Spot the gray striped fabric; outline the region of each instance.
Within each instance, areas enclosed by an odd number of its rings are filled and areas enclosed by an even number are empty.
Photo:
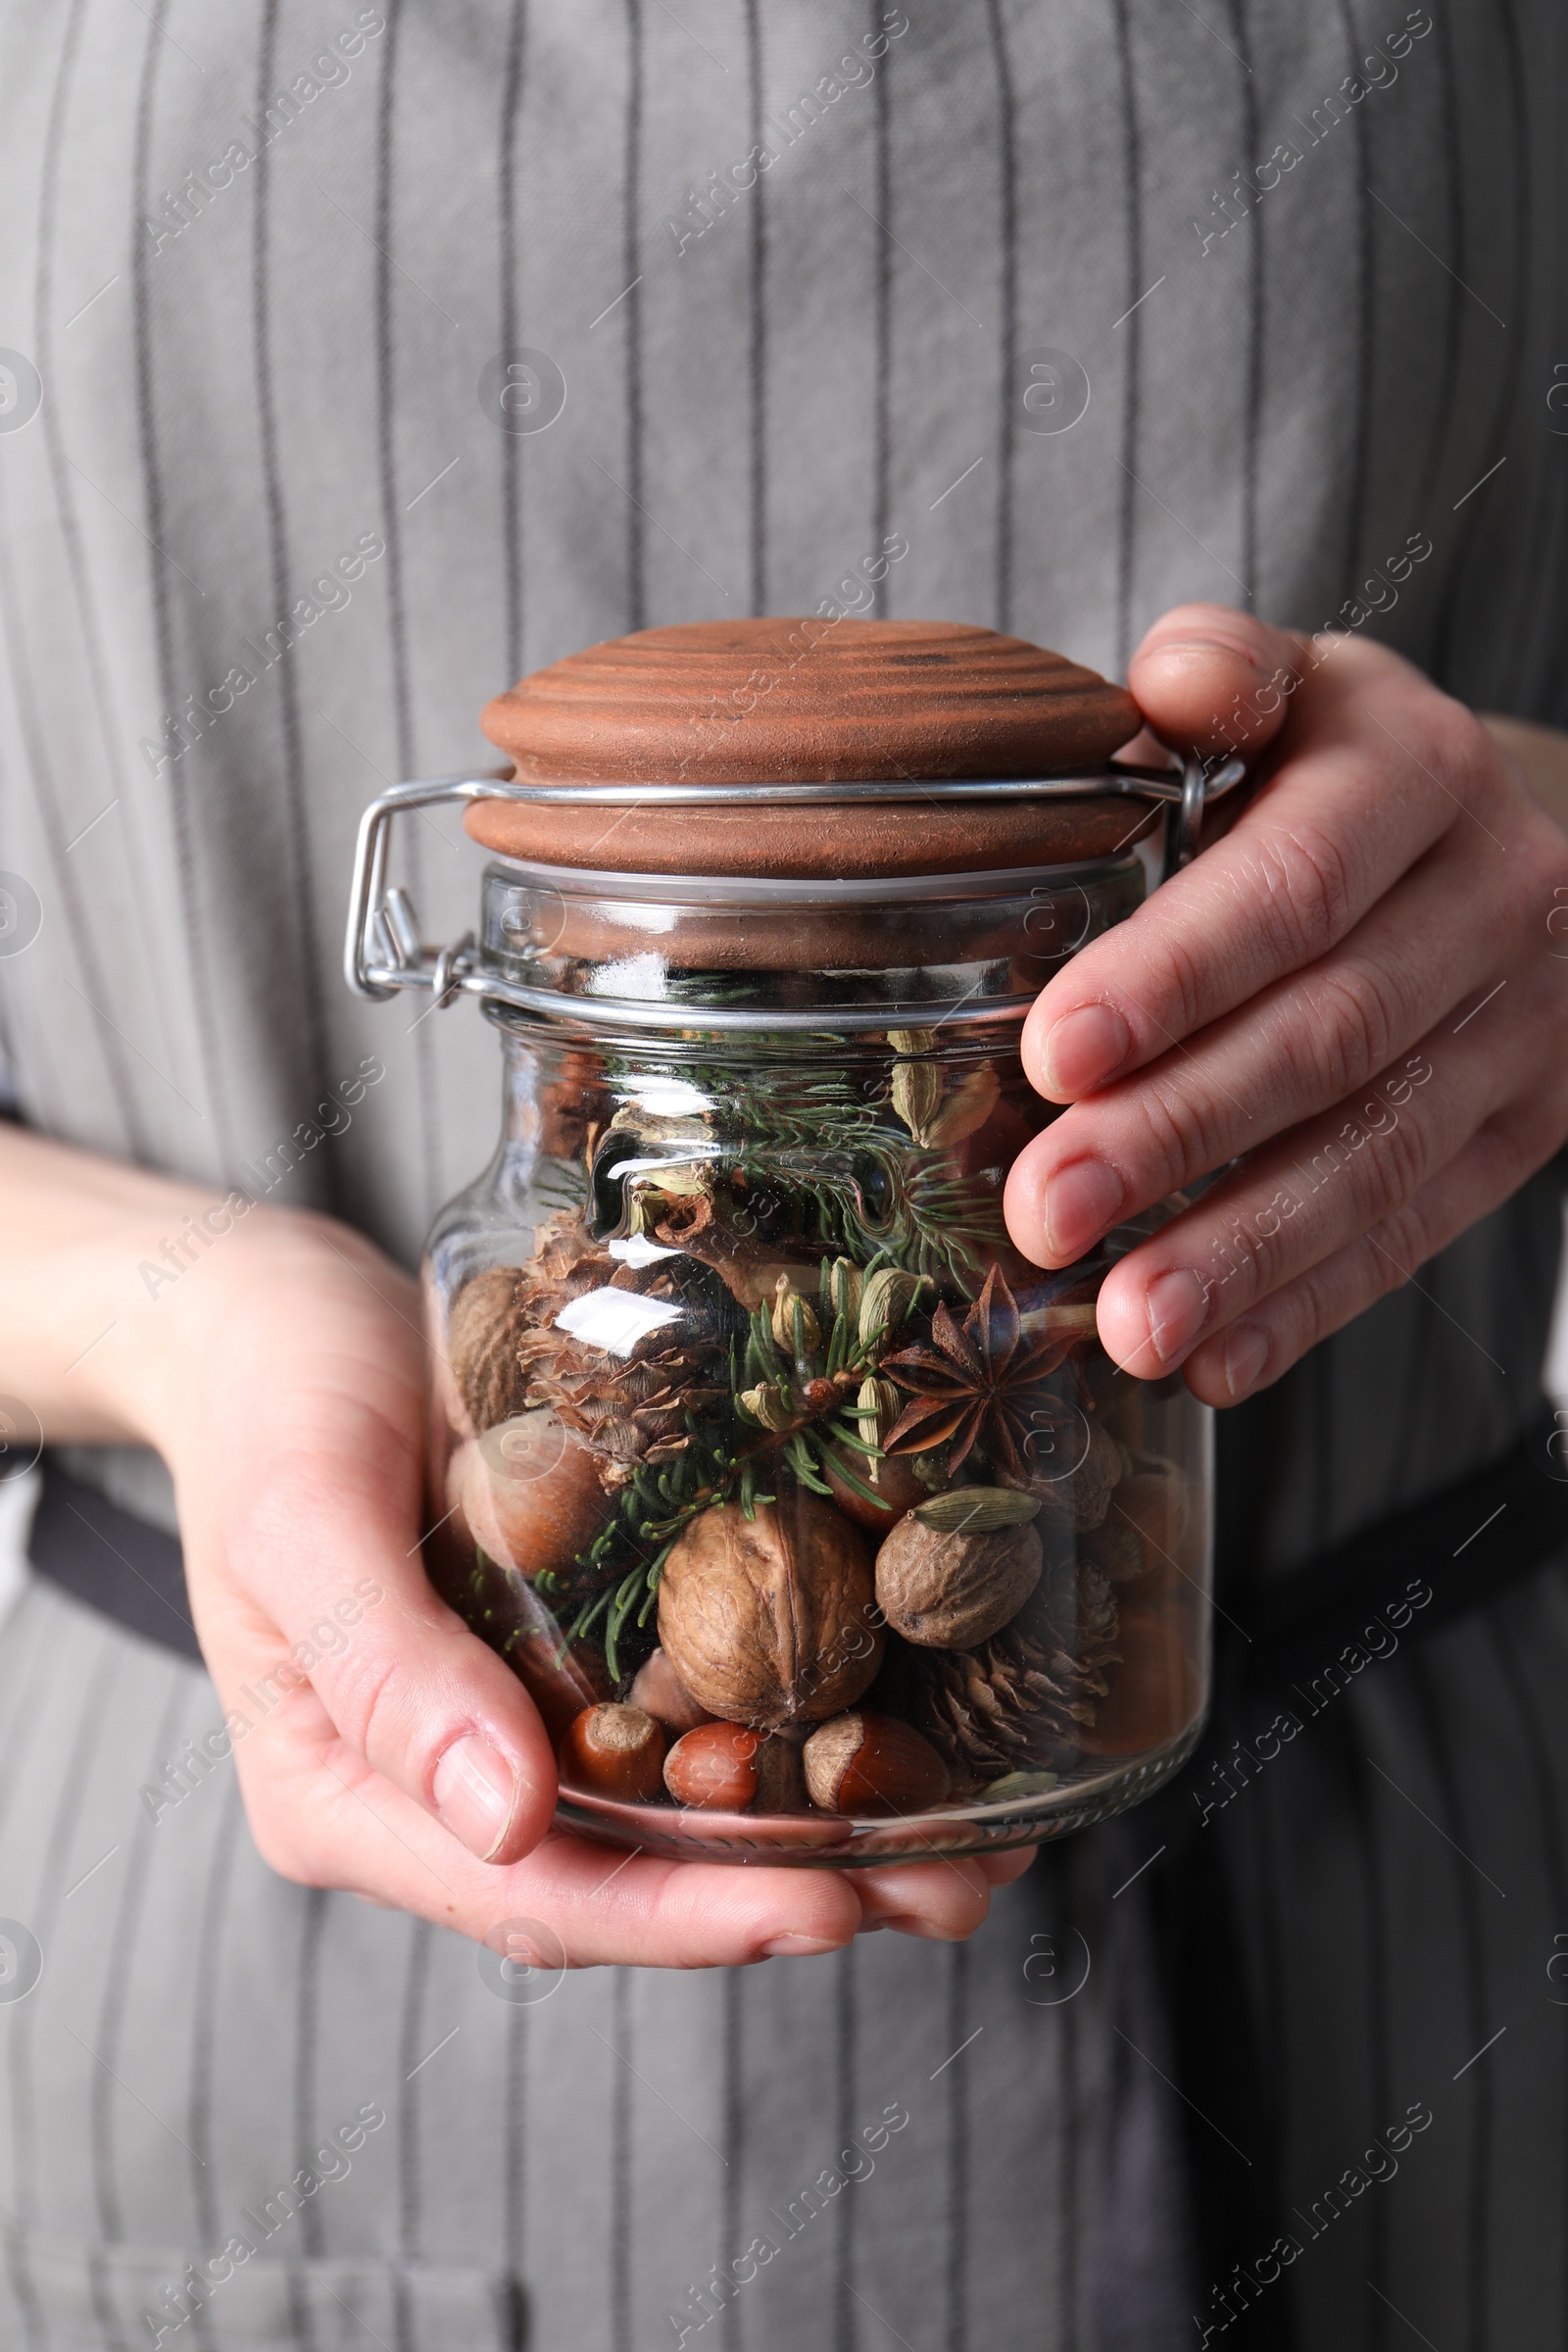
[[[479,1021],[358,1004],[340,987],[335,949],[357,811],[382,782],[481,758],[474,713],[497,686],[588,641],[650,622],[868,602],[862,562],[895,530],[908,541],[874,609],[1005,625],[1112,670],[1167,603],[1211,595],[1311,626],[1346,618],[1396,644],[1469,700],[1563,722],[1567,447],[1548,400],[1563,340],[1562,25],[1546,0],[1167,6],[1160,0],[521,0],[422,10],[300,0],[10,0],[0,11],[0,340],[43,378],[37,416],[0,437],[0,858],[38,893],[41,932],[0,966],[0,1036],[23,1116],[54,1135],[224,1183],[267,1160],[369,1055],[389,1072],[274,1194],[339,1211],[411,1263],[432,1209],[488,1155],[495,1122],[495,1049]],[[527,2013],[503,2012],[446,1937],[270,1880],[212,1786],[154,1827],[135,1811],[141,1777],[213,1704],[201,1678],[35,1588],[0,1635],[0,1910],[34,1923],[50,1971],[28,2001],[4,2009],[11,2334],[33,2345],[136,2341],[140,2295],[368,2101],[389,2121],[176,2343],[485,2344],[516,2332],[515,2278],[540,2346],[672,2341],[662,2311],[891,2099],[912,2122],[861,2183],[694,2341],[1036,2345],[1194,2340],[1169,2231],[1100,2273],[1082,2197],[1134,2246],[1159,2196],[1137,2167],[1158,2121],[1091,2149],[1087,2118],[1120,2108],[1095,1888],[1143,1849],[1089,1840],[1004,1903],[966,1958],[878,1940],[842,1963],[701,1982],[601,1974]],[[1236,1572],[1284,1576],[1317,1545],[1497,1453],[1531,1415],[1555,1248],[1555,1196],[1544,1179],[1225,1429]],[[1478,2022],[1483,1943],[1446,1846],[1313,1740],[1237,1820],[1235,1877],[1293,2087],[1281,2116],[1295,2180],[1332,2179],[1383,2015],[1409,2014],[1426,2040],[1400,2107]],[[1431,2300],[1463,2239],[1469,2341],[1552,2342],[1561,2306],[1523,2298],[1504,2227],[1526,2173],[1562,2206],[1564,2138],[1543,2104],[1486,2141],[1433,2130],[1383,2207],[1405,2216],[1370,2264],[1384,2293],[1446,2343],[1451,2307]],[[1561,1754],[1519,1734],[1503,1670],[1461,1671],[1487,1630],[1435,1643],[1427,1713],[1386,1694],[1366,1742],[1405,1792],[1519,1898],[1489,1846],[1561,1856]],[[1314,2341],[1380,2344],[1395,2323],[1325,2239],[1297,2296]],[[449,822],[410,841],[408,873],[431,937],[469,925],[477,865]],[[1070,1893],[1100,1971],[1065,2009],[1025,2011],[1030,1937]],[[547,432],[507,433],[480,397],[487,368],[521,347],[555,361],[566,405]],[[1078,360],[1091,399],[1070,432],[1022,430],[1021,395],[1044,349]],[[1376,2011],[1362,1943],[1321,1942],[1354,1871],[1388,1890]],[[102,1457],[75,1465],[153,1516],[170,1510],[153,1465]],[[1549,1615],[1515,1629],[1532,1674],[1550,1669]],[[3,360],[1,428],[26,408],[27,372]],[[1429,1913],[1464,1962],[1431,1966]],[[1397,579],[1411,533],[1433,553]]]
[[[513,2006],[484,1981],[473,1946],[420,1923],[279,1882],[254,1853],[227,1765],[151,1817],[141,1789],[221,1714],[203,1675],[35,1582],[0,1636],[0,1886],[47,1956],[37,1988],[0,2012],[0,2336],[56,2352],[165,2343],[265,2352],[380,2342],[401,2352],[688,2344],[874,2343],[888,2328],[919,2343],[1081,2342],[1078,2312],[1169,2291],[1181,2272],[1174,2149],[1143,2066],[1107,2084],[1108,2050],[1135,2045],[1167,2068],[1148,1989],[1115,1965],[1095,1854],[1067,1848],[1004,1897],[976,1946],[942,1951],[884,1934],[827,1964],[700,1974],[605,1970],[546,1983],[538,2001]],[[184,2271],[228,2246],[230,2270],[194,2301]],[[1174,2346],[1187,2335],[1182,2317],[1164,2328],[1089,2340]],[[1113,2164],[1130,2167],[1137,2204],[1123,2219]],[[728,2303],[710,2289],[713,2266],[737,2276]]]

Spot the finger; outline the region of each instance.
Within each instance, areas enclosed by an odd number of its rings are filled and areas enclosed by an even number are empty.
[[[1215,1187],[1200,1202],[1110,1270],[1098,1300],[1100,1334],[1112,1358],[1137,1377],[1157,1377],[1183,1363],[1199,1343],[1400,1209],[1451,1159],[1493,1113],[1540,1071],[1542,1007],[1534,1011],[1521,992],[1521,1003],[1505,1015],[1499,1004],[1471,1016],[1453,1036],[1446,1025],[1367,1091],[1279,1139]],[[1248,1366],[1240,1345],[1231,1354],[1232,1377],[1241,1383]],[[1552,1112],[1538,1084],[1533,1092],[1548,1123]]]
[[[1241,1320],[1196,1348],[1183,1369],[1187,1384],[1200,1400],[1223,1408],[1273,1384],[1315,1345],[1348,1324],[1384,1296],[1418,1278],[1422,1264],[1504,1200],[1533,1173],[1551,1147],[1541,1142],[1538,1117],[1514,1114],[1489,1122],[1444,1170],[1396,1212],[1249,1309]],[[1457,1325],[1461,1337],[1490,1359],[1480,1335]]]
[[[482,1942],[505,1921],[540,1927],[540,1963],[548,1967],[553,1947],[564,1965],[737,1966],[767,1957],[800,1956],[840,1948],[852,1939],[863,1917],[851,1873],[666,1861],[554,1832],[524,1860],[508,1865],[484,1864],[470,1856],[418,1802],[370,1770],[337,1735],[308,1689],[290,1699],[291,1722],[267,1728],[235,1747],[253,1829],[265,1858],[283,1874],[313,1885],[340,1887],[422,1916]]]
[[[1485,848],[1488,813],[1507,784],[1495,748],[1472,717],[1381,650],[1356,645],[1302,685],[1293,713],[1285,760],[1226,835],[1113,930],[1083,949],[1042,993],[1026,1019],[1020,1050],[1030,1082],[1051,1100],[1073,1101],[1154,1059],[1279,980],[1307,966],[1334,948],[1465,811]]]
[[[867,1927],[885,1927],[919,1937],[948,1941],[962,1940],[974,1933],[988,1915],[992,1883],[976,1857],[955,1856],[859,1870],[856,1875],[857,1890]]]
[[[1235,750],[1255,751],[1272,741],[1284,722],[1306,654],[1305,641],[1295,633],[1271,627],[1249,615],[1220,605],[1195,604],[1174,608],[1154,623],[1135,654],[1128,671],[1129,688],[1153,732],[1166,744],[1204,754]]]
[[[1471,852],[1450,832],[1335,951],[1303,973],[1277,983],[1178,1051],[1072,1106],[1022,1149],[1009,1173],[1004,1198],[1008,1229],[1018,1247],[1037,1264],[1063,1267],[1086,1253],[1112,1226],[1365,1087],[1414,1046],[1441,1015],[1496,973],[1500,946],[1523,919],[1519,893],[1502,858],[1487,861],[1478,873]],[[1456,929],[1451,918],[1457,891],[1466,905],[1466,922]]]
[[[473,1855],[492,1863],[513,1860],[535,1844],[551,1821],[557,1788],[553,1746],[517,1676],[432,1591],[422,1566],[417,1474],[404,1430],[372,1409],[334,1393],[330,1452],[312,1438],[269,1454],[262,1475],[239,1476],[216,1540],[224,1546],[224,1575],[210,1580],[203,1642],[226,1706],[252,1715],[270,1708],[292,1682],[306,1676],[342,1739],[376,1771],[437,1816]]]

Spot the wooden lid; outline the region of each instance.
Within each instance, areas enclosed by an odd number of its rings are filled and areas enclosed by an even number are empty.
[[[584,650],[525,679],[485,707],[483,731],[513,759],[519,781],[714,784],[1048,775],[1099,769],[1141,724],[1132,698],[1092,671],[1023,640],[965,624],[769,618],[653,629]],[[1103,856],[1128,840],[1130,812],[1124,802],[1083,801],[680,808],[534,807],[503,801],[471,803],[465,823],[481,845],[514,858],[613,870],[811,878],[990,869]]]

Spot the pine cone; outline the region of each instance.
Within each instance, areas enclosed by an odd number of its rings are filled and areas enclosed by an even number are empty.
[[[1015,1770],[1057,1767],[1077,1744],[1077,1727],[1092,1725],[1108,1686],[1105,1669],[1116,1661],[1117,1606],[1107,1580],[1093,1567],[1068,1563],[1049,1567],[1031,1600],[1008,1626],[973,1650],[936,1650],[905,1645],[888,1664],[875,1703],[891,1705],[924,1731],[957,1773],[980,1785]]]
[[[712,1409],[729,1392],[710,1384],[725,1353],[716,1324],[696,1304],[683,1298],[667,1260],[634,1267],[591,1239],[577,1212],[564,1212],[540,1227],[536,1255],[521,1268],[491,1268],[472,1279],[456,1298],[450,1317],[448,1350],[454,1376],[478,1433],[528,1408],[550,1407],[611,1463],[667,1460],[688,1446],[685,1412]],[[654,1328],[623,1354],[593,1346],[558,1326],[563,1310],[589,1293],[612,1290],[681,1305],[681,1320]]]
[[[727,1397],[729,1387],[712,1385],[726,1354],[716,1322],[682,1293],[667,1259],[634,1267],[593,1241],[575,1215],[566,1215],[540,1229],[540,1250],[518,1277],[519,1330],[515,1345],[519,1375],[528,1406],[551,1408],[604,1459],[607,1484],[623,1483],[632,1463],[663,1463],[687,1449],[691,1442],[685,1414],[709,1411]],[[611,1290],[681,1305],[681,1321],[653,1328],[624,1354],[592,1345],[558,1326],[562,1309],[590,1292]]]

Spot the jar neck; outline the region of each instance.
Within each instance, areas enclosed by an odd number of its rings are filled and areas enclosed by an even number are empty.
[[[969,874],[818,885],[607,875],[498,860],[486,870],[480,956],[496,1002],[553,1022],[678,1037],[698,1027],[711,1036],[759,1037],[852,1035],[940,1024],[958,1029],[1018,1019],[1055,971],[1085,945],[1130,913],[1144,896],[1143,862],[1134,855],[1090,864],[995,875]]]

